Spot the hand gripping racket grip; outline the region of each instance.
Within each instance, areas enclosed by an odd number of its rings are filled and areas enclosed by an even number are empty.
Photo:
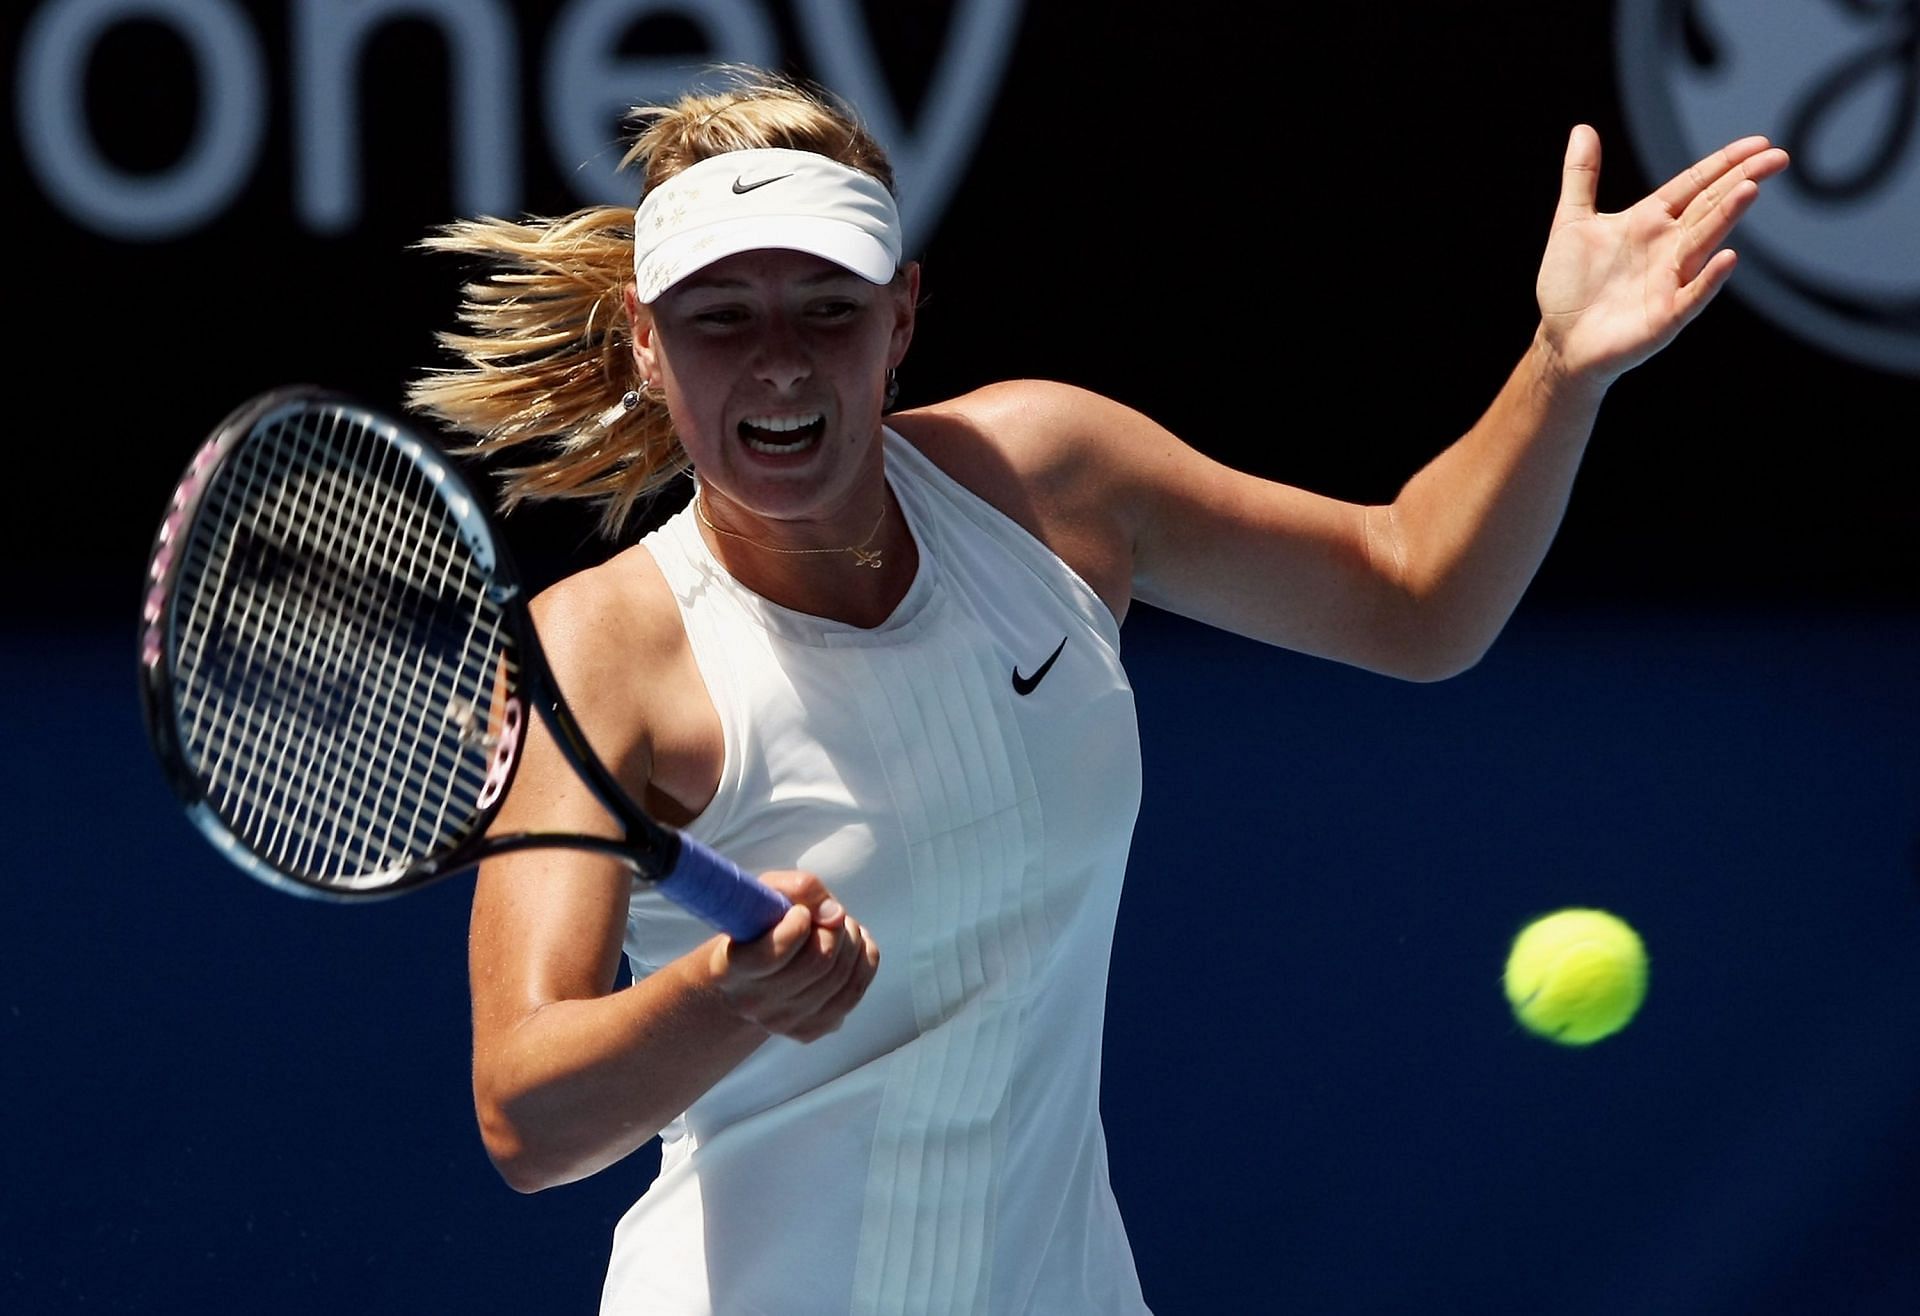
[[[791,902],[693,837],[680,835],[680,854],[670,873],[655,884],[663,895],[741,941],[755,940],[773,926],[791,906]]]

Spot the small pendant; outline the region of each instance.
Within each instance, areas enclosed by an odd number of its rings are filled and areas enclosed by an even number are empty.
[[[863,567],[878,569],[882,566],[882,558],[883,550],[869,550],[857,547],[850,549],[856,559],[856,565]]]

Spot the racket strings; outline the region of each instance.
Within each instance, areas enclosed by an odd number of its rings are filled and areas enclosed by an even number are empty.
[[[517,673],[501,610],[486,590],[490,579],[440,492],[432,464],[334,407],[272,418],[231,455],[207,495],[184,556],[175,669],[182,738],[208,786],[208,802],[248,845],[277,864],[325,882],[391,873],[452,848],[474,830],[488,766],[494,684]]]
[[[404,773],[390,779],[398,791],[376,789],[388,783],[372,777],[359,782],[349,768],[368,761],[370,750],[384,763],[421,764],[419,738],[426,709],[412,706],[410,692],[427,690],[420,662],[401,666],[406,644],[419,645],[419,637],[394,631],[394,577],[364,571],[373,539],[391,539],[403,555],[395,561],[412,564],[397,574],[402,587],[419,583],[419,530],[393,518],[408,515],[406,499],[396,499],[390,471],[379,471],[383,483],[372,488],[389,496],[371,504],[372,516],[351,517],[330,498],[318,501],[334,538],[304,545],[318,554],[311,562],[346,561],[350,573],[321,572],[326,588],[316,596],[312,575],[300,582],[305,597],[319,600],[306,614],[304,633],[293,632],[297,660],[322,674],[321,686],[338,679],[338,658],[348,654],[367,655],[369,638],[383,640],[370,662],[359,663],[366,715],[356,720],[354,741],[343,746],[336,740],[326,746],[340,752],[315,758],[322,777],[306,792],[305,803],[317,823],[328,824],[355,867],[378,867],[405,845],[431,845],[431,840],[409,842],[418,832],[424,798],[407,789],[417,778]],[[302,800],[268,798],[263,807],[280,818],[282,828],[300,832]],[[302,742],[283,727],[275,731],[274,742],[297,751]],[[347,623],[337,629],[313,623],[328,619]],[[317,845],[326,839],[309,829],[307,839]],[[410,725],[414,731],[405,743],[395,741]],[[343,578],[354,587],[345,593],[338,587]],[[338,712],[329,708],[327,722],[333,724]],[[270,846],[282,838],[267,837]]]

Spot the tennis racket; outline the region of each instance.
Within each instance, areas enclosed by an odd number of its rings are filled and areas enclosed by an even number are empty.
[[[345,902],[392,896],[466,869],[493,855],[535,847],[579,848],[617,857],[663,894],[736,938],[753,939],[775,924],[790,902],[706,846],[648,817],[593,753],[557,687],[538,642],[521,583],[494,520],[445,452],[409,426],[326,389],[277,388],[247,401],[224,419],[193,456],[153,542],[140,633],[141,694],[147,728],[168,779],[196,826],[240,869],[281,891]],[[622,839],[540,832],[487,835],[519,764],[531,705],[543,718],[569,763],[624,830]]]

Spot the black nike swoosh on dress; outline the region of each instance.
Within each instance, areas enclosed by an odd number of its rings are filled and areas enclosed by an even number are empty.
[[[1012,685],[1018,695],[1024,696],[1030,693],[1045,677],[1063,650],[1068,637],[1063,636],[1062,640],[1052,653],[1031,677],[1023,677],[1016,665],[1012,672]]]

